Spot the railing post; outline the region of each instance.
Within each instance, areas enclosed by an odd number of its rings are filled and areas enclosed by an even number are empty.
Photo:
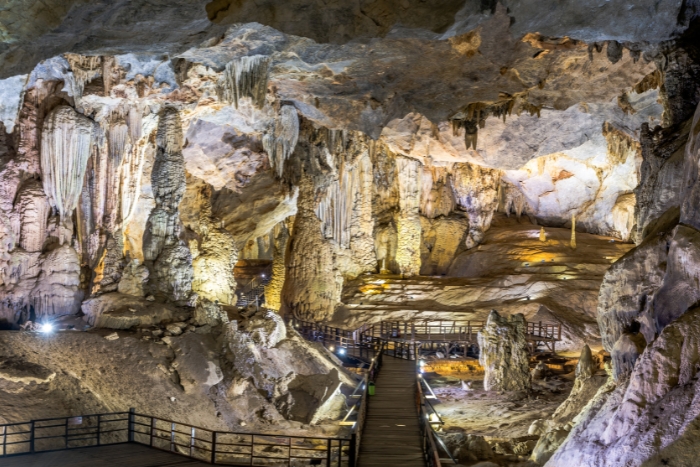
[[[330,439],[328,439],[327,442],[327,461],[326,465],[329,466],[331,466],[331,450],[332,448]]]
[[[212,443],[211,462],[212,464],[216,464],[216,453],[217,445],[216,447],[217,441],[217,433],[215,430],[212,434]]]
[[[349,452],[349,467],[355,467],[356,463],[356,450],[357,436],[355,432],[354,431],[351,435],[349,447],[350,451]],[[359,416],[358,414],[358,418],[359,420]]]
[[[131,408],[129,409],[128,420],[128,442],[132,443],[135,442],[135,408]]]
[[[149,443],[152,448],[154,440],[156,426],[156,422],[155,418],[151,416],[150,431],[150,439]]]
[[[97,432],[96,436],[97,440],[97,445],[100,446],[101,444],[100,440],[101,436],[101,415],[98,414],[97,419]]]
[[[30,453],[34,453],[35,451],[35,422],[32,420],[30,423],[30,441],[29,439],[30,447]]]
[[[190,451],[190,457],[193,457],[193,454],[195,445],[195,441],[196,431],[194,427],[191,427],[191,432]]]
[[[175,452],[175,423],[171,421],[171,425],[170,444],[170,450],[171,452]]]

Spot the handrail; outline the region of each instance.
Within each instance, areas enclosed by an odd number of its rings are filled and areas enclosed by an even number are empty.
[[[40,419],[24,422],[0,424],[0,458],[18,455],[115,444],[136,443],[210,463],[229,463],[241,460],[246,464],[282,459],[291,464],[296,461],[306,461],[324,455],[328,467],[356,466],[356,432],[349,437],[302,436],[270,433],[216,431],[185,423],[138,413],[133,408],[128,412],[120,412]],[[277,448],[268,454],[267,450],[270,446]],[[7,427],[28,427],[12,430]],[[63,423],[42,424],[59,421]]]
[[[451,454],[441,438],[437,435],[432,427],[433,423],[444,424],[442,419],[433,406],[424,395],[421,384],[421,380],[427,384],[423,379],[418,367],[417,366],[416,391],[416,400],[419,411],[419,424],[423,438],[423,447],[425,459],[429,467],[441,467],[442,465],[437,447],[437,443],[441,447],[455,465],[459,463]],[[426,404],[428,404],[437,417],[440,422],[431,422],[430,417],[426,409]]]
[[[272,270],[272,264],[267,265],[262,271],[254,276],[247,284],[243,286],[240,292],[241,295],[245,295],[249,293],[261,284],[256,283],[257,281],[264,282],[266,278],[271,278]],[[260,277],[261,274],[266,274],[265,278]]]

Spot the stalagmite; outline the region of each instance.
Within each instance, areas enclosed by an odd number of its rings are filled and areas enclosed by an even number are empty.
[[[296,146],[299,135],[299,120],[295,106],[285,105],[281,107],[279,116],[275,120],[271,131],[263,136],[263,147],[269,156],[270,164],[276,171],[277,175],[281,178],[284,170],[284,164],[293,152]]]
[[[398,243],[396,255],[396,262],[402,275],[412,276],[420,273],[421,262],[420,257],[421,226],[419,214],[420,204],[420,191],[419,178],[422,174],[420,163],[415,160],[403,157],[396,157],[398,177],[399,197],[399,210],[395,218]]]
[[[576,233],[575,226],[576,222],[575,215],[572,214],[571,223],[571,235],[570,246],[572,249],[576,249],[577,245],[576,244]]]
[[[546,235],[544,227],[541,227],[539,235],[539,240],[542,242],[546,242]]]
[[[267,89],[268,71],[270,62],[270,58],[262,55],[254,55],[237,58],[227,64],[224,73],[219,82],[219,88],[222,100],[233,104],[238,109],[240,99],[244,97],[250,97],[255,105],[260,108],[264,106]]]
[[[495,310],[491,310],[485,326],[478,334],[478,341],[480,350],[479,361],[485,372],[484,381],[484,389],[488,391],[530,391],[531,383],[526,334],[526,323],[523,314],[516,314],[509,317],[503,317]]]
[[[285,220],[277,225],[273,228],[274,236],[273,242],[274,244],[271,279],[265,287],[265,306],[270,309],[279,311],[281,304],[281,294],[285,279],[286,273],[285,261],[288,242],[290,236]]]
[[[156,140],[158,148],[151,175],[151,181],[156,206],[150,213],[143,239],[143,254],[150,271],[149,286],[152,290],[160,292],[177,301],[183,301],[189,297],[193,278],[192,257],[189,250],[180,238],[180,222],[178,208],[185,191],[185,170],[182,152],[182,130],[179,112],[175,107],[166,107],[161,111]]]
[[[211,199],[212,193],[210,185],[206,185],[201,192],[201,209],[197,231],[201,238],[197,250],[197,254],[192,263],[194,275],[191,289],[204,299],[226,305],[234,305],[236,301],[235,291],[236,285],[233,271],[238,258],[238,251],[233,236],[226,230],[220,227],[220,223],[212,216]]]
[[[76,207],[82,189],[87,162],[90,155],[94,128],[93,122],[68,106],[62,105],[50,112],[45,121],[42,133],[41,161],[44,189],[52,206],[56,209],[60,216],[62,221],[66,221]]]
[[[17,208],[20,219],[19,244],[21,248],[28,252],[37,252],[42,250],[46,238],[47,224],[50,208],[40,182],[34,180],[30,180],[21,188],[18,194],[18,204]]]

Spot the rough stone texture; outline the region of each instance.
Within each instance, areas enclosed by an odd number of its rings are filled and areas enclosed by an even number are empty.
[[[693,401],[697,393],[697,351],[700,345],[697,341],[700,310],[694,308],[666,327],[659,336],[640,357],[627,381],[608,388],[605,394],[598,394],[580,416],[580,420],[567,440],[547,464],[548,466],[579,465],[583,466],[652,465],[661,465],[663,460],[669,464],[685,466],[693,465],[698,455],[697,444],[691,440],[696,427],[697,410]]]
[[[82,305],[83,318],[87,324],[99,328],[122,329],[129,329],[133,327],[142,327],[186,319],[188,312],[168,305],[155,302],[150,302],[142,298],[118,293],[108,293],[85,301]]]
[[[486,322],[484,329],[478,333],[478,339],[480,351],[479,361],[485,372],[484,381],[484,389],[488,391],[529,391],[531,386],[526,335],[526,324],[523,314],[516,314],[509,317],[501,317],[496,310],[492,310]]]
[[[252,385],[274,409],[269,416],[281,420],[285,418],[297,419],[303,422],[319,421],[327,416],[319,414],[319,418],[314,421],[314,414],[319,410],[328,415],[328,407],[324,407],[324,402],[333,397],[340,384],[353,384],[347,374],[326,357],[324,350],[306,344],[299,336],[292,332],[288,336],[285,324],[277,314],[271,311],[264,311],[241,323],[233,321],[226,326],[225,335],[225,343],[230,351],[236,374],[235,379],[237,385]],[[244,400],[248,395],[241,394],[240,398],[232,397],[230,403],[235,404]],[[256,415],[250,414],[251,419]]]
[[[182,154],[182,132],[179,111],[172,107],[167,107],[161,112],[157,138],[158,150],[151,175],[151,180],[156,205],[149,217],[144,237],[143,254],[150,271],[149,280],[149,288],[177,301],[185,300],[189,297],[193,277],[191,252],[179,238],[180,228],[180,220],[178,214],[178,208],[185,191],[185,181],[184,160]]]
[[[650,342],[657,331],[650,307],[655,293],[661,285],[665,273],[668,253],[667,245],[670,240],[669,234],[651,236],[643,243],[630,251],[611,266],[605,274],[599,293],[597,316],[604,347],[607,351],[611,351],[619,337],[627,330],[637,326]]]

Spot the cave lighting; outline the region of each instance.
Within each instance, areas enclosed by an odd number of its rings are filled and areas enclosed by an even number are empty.
[[[338,354],[341,355],[345,355],[346,351],[346,349],[341,347],[341,348],[338,349]]]
[[[40,327],[39,331],[43,333],[51,333],[54,329],[54,327],[52,323],[43,323]]]

